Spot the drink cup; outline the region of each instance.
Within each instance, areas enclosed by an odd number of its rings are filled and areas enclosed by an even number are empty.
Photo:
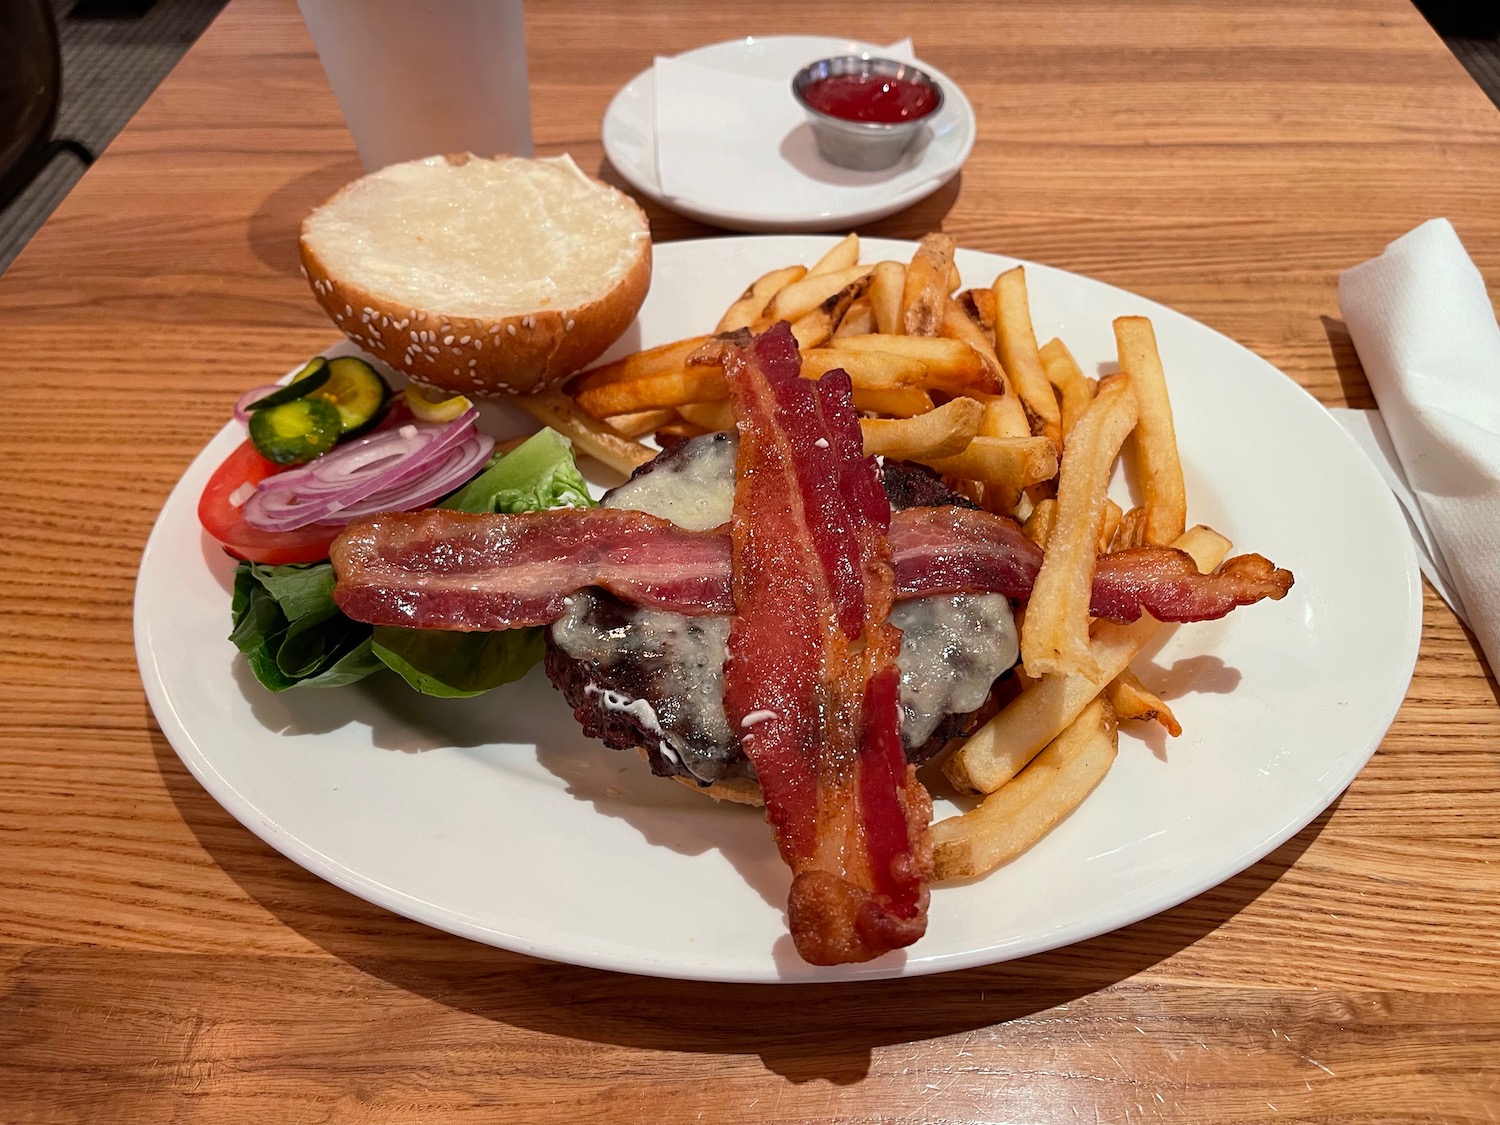
[[[522,0],[299,0],[301,12],[367,172],[394,163],[443,153],[472,152],[480,156],[532,154]]]

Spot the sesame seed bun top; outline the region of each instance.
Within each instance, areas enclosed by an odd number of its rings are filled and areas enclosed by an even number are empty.
[[[553,385],[595,359],[627,328],[645,297],[651,270],[651,242],[645,213],[624,194],[583,174],[569,157],[533,160],[513,157],[486,159],[465,155],[433,157],[387,167],[347,186],[304,220],[300,243],[304,267],[319,304],[354,342],[417,381],[466,393],[521,392]]]

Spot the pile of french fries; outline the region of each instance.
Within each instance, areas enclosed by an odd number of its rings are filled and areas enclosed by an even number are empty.
[[[952,237],[937,232],[923,238],[909,262],[860,263],[860,240],[851,233],[811,266],[788,265],[753,281],[708,334],[650,348],[584,372],[567,389],[521,399],[538,418],[572,437],[581,449],[626,474],[659,452],[638,439],[653,434],[659,445],[734,426],[715,337],[789,320],[808,378],[842,367],[851,379],[868,454],[931,465],[958,494],[1015,519],[1045,553],[1031,596],[1018,610],[1021,655],[1008,700],[973,735],[949,748],[941,768],[958,791],[982,796],[972,810],[933,825],[937,880],[982,876],[1032,847],[1100,783],[1116,756],[1120,720],[1156,721],[1175,737],[1181,730],[1169,707],[1131,672],[1129,665],[1160,626],[1149,614],[1128,625],[1089,618],[1090,594],[1097,555],[1144,545],[1172,545],[1188,553],[1204,573],[1216,569],[1228,553],[1230,541],[1206,527],[1187,528],[1184,483],[1166,384],[1151,322],[1138,316],[1114,320],[1120,370],[1096,380],[1085,375],[1060,339],[1037,345],[1023,266],[1005,270],[986,288],[961,288]],[[1107,496],[1116,462],[1128,441],[1140,505],[1125,511]]]

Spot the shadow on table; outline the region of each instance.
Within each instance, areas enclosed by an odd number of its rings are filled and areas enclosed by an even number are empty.
[[[863,236],[915,240],[929,232],[941,230],[944,218],[957,200],[962,184],[962,171],[932,194],[885,218],[858,225],[854,230]],[[725,229],[676,213],[634,189],[607,159],[602,159],[592,175],[631,196],[647,214],[654,241],[660,243],[688,239],[737,236],[740,232]],[[829,233],[841,233],[847,228],[831,228]]]
[[[1345,406],[1357,409],[1372,409],[1376,407],[1376,402],[1346,324],[1340,320],[1324,315],[1320,319],[1329,346],[1330,356],[1336,369],[1345,398]]]
[[[299,233],[304,218],[341,188],[364,174],[358,159],[351,157],[324,164],[303,175],[289,181],[264,199],[248,221],[246,237],[252,252],[265,266],[284,276],[295,276],[300,272]]]
[[[1282,876],[1323,830],[1338,802],[1265,859],[1219,886],[1171,910],[1113,933],[1058,950],[983,968],[918,978],[854,984],[777,986],[713,984],[644,978],[551,963],[477,944],[389,913],[319,879],[275,852],[230,817],[192,778],[159,731],[152,732],[159,771],[177,808],[206,851],[241,888],[287,926],[353,967],[401,989],[501,1024],[579,1040],[652,1050],[759,1056],[767,1067],[793,1082],[822,1080],[846,1086],[867,1076],[874,1049],[894,1044],[941,1038],[1041,1013],[1128,979],[1189,946],[1243,910]]]

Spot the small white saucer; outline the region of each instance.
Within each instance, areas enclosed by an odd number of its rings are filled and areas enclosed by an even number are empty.
[[[619,91],[606,110],[601,127],[603,146],[612,165],[633,188],[676,212],[729,229],[748,231],[824,231],[850,228],[896,212],[935,192],[959,170],[974,145],[976,126],[972,107],[956,83],[921,60],[917,60],[943,87],[944,105],[931,122],[928,141],[892,168],[876,172],[856,172],[829,164],[818,155],[809,127],[804,122],[788,130],[784,114],[773,114],[769,127],[759,132],[737,121],[736,147],[761,170],[754,181],[765,190],[715,192],[703,187],[688,194],[668,195],[662,187],[657,164],[655,79],[651,69],[639,73]],[[791,78],[806,63],[834,55],[884,52],[881,46],[852,40],[807,36],[774,36],[727,41],[686,52],[676,59],[752,78],[784,80],[789,100]]]

